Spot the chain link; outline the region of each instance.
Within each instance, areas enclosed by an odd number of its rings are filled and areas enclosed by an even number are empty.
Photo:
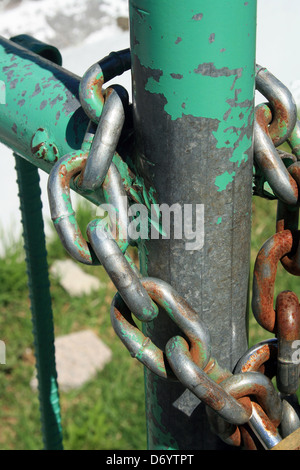
[[[298,416],[299,406],[296,395],[299,379],[299,366],[292,361],[293,342],[300,338],[300,310],[298,297],[293,292],[285,291],[278,294],[274,308],[274,288],[278,263],[281,262],[287,271],[296,275],[300,275],[300,261],[298,219],[298,187],[300,180],[300,125],[297,119],[297,109],[291,93],[265,68],[257,66],[256,87],[269,102],[256,107],[254,131],[254,158],[255,164],[254,195],[278,200],[276,232],[259,251],[254,268],[252,310],[257,321],[264,329],[275,334],[276,338],[258,344],[245,353],[232,372],[221,367],[212,355],[209,332],[194,309],[166,282],[152,278],[143,278],[126,251],[129,245],[128,217],[124,203],[145,203],[149,210],[155,198],[154,190],[147,187],[130,165],[116,152],[128,108],[128,96],[126,90],[117,86],[101,89],[104,83],[130,68],[130,51],[126,50],[111,54],[90,68],[81,81],[80,96],[82,106],[91,121],[81,150],[64,157],[54,166],[49,178],[48,188],[50,209],[56,230],[65,248],[78,261],[89,265],[102,264],[118,291],[111,304],[111,320],[114,330],[131,354],[154,373],[165,380],[180,381],[206,405],[211,428],[225,443],[250,449],[271,448],[300,425]],[[103,191],[104,199],[121,215],[116,224],[109,227],[99,218],[89,224],[87,230],[88,242],[83,236],[76,221],[70,198],[70,183],[82,191]],[[143,322],[149,322],[164,312],[177,325],[183,334],[169,339],[164,348],[158,348],[136,325],[134,317]],[[293,155],[277,149],[284,141],[290,145]],[[275,376],[279,393],[271,381]],[[271,191],[264,190],[265,183],[269,185]]]

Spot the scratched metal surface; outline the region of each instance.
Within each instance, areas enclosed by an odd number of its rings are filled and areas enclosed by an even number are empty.
[[[255,64],[255,26],[256,2],[192,1],[187,8],[178,1],[158,6],[153,0],[130,1],[131,41],[133,76],[133,103],[136,137],[137,164],[143,173],[148,176],[157,191],[159,204],[205,204],[205,239],[203,248],[197,251],[185,251],[185,240],[153,240],[148,243],[148,274],[170,283],[193,307],[210,330],[213,354],[222,366],[232,370],[236,362],[247,347],[247,299],[249,272],[252,177],[252,137]],[[178,384],[168,384],[147,371],[146,382],[149,447],[156,448],[210,449],[224,447],[209,431],[204,407],[187,398],[188,393]],[[169,337],[179,332],[163,313],[145,330],[162,349]]]

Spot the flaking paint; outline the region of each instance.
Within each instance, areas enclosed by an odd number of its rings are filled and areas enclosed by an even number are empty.
[[[133,68],[133,92],[137,128],[140,133],[141,144],[136,146],[143,162],[149,158],[149,167],[162,198],[175,194],[176,181],[179,187],[179,193],[182,198],[182,187],[185,183],[193,185],[192,177],[197,173],[191,173],[188,158],[197,158],[196,152],[179,144],[187,141],[186,135],[194,136],[192,131],[184,136],[180,135],[180,131],[189,127],[202,136],[205,128],[208,134],[207,139],[208,144],[199,149],[199,178],[209,174],[204,183],[212,201],[211,218],[206,222],[215,225],[219,215],[223,215],[224,233],[233,232],[230,218],[237,219],[233,212],[239,208],[233,204],[233,178],[237,187],[238,174],[249,174],[252,131],[255,63],[255,0],[247,3],[234,0],[192,0],[188,2],[172,1],[130,0],[131,37]],[[173,407],[162,386],[153,376],[146,374],[146,394],[149,448],[168,449],[173,437],[186,442],[185,438],[175,430]],[[182,173],[181,181],[170,167],[170,179],[166,178],[165,190],[159,174],[160,168],[166,169],[166,160],[171,164],[174,155],[174,167],[180,171],[178,153],[173,150],[176,145],[182,150]],[[159,123],[161,118],[166,136],[166,145],[155,145],[155,127],[147,117],[148,111],[153,121]],[[167,269],[162,268],[162,277],[167,281],[176,283],[172,254],[167,259],[170,263],[170,277]],[[161,324],[153,330],[152,338],[164,336],[157,330],[168,327]],[[197,433],[186,427],[190,443]],[[203,434],[196,444],[201,449],[202,442],[208,440]],[[150,260],[150,271],[157,271],[154,261]],[[162,424],[166,426],[165,434],[161,434]],[[159,138],[163,139],[163,133],[158,131]],[[216,161],[213,170],[210,161]],[[176,416],[177,422],[181,420],[181,416]],[[249,198],[251,195],[251,188],[249,183]],[[205,163],[209,171],[205,172]]]
[[[256,20],[256,1],[242,2],[235,2],[235,14],[232,16],[232,8],[224,8],[224,3],[230,5],[230,0],[222,0],[222,14],[216,14],[220,9],[220,0],[212,0],[208,2],[201,2],[201,11],[199,11],[199,2],[193,1],[188,5],[180,0],[174,0],[171,7],[178,12],[172,16],[172,21],[168,21],[167,7],[158,6],[154,0],[139,0],[137,8],[135,2],[131,1],[131,15],[133,19],[135,39],[132,48],[132,53],[136,55],[142,65],[151,71],[144,88],[149,92],[162,95],[165,100],[165,110],[172,120],[180,119],[185,115],[215,119],[219,121],[218,130],[212,133],[216,139],[216,148],[232,148],[232,155],[229,160],[233,169],[249,159],[247,155],[252,145],[252,138],[246,135],[246,130],[253,119],[253,101],[254,91],[253,78],[255,71],[255,59],[253,53],[255,41],[253,24]],[[237,28],[237,24],[245,25],[239,32],[240,47],[236,49],[236,36],[227,32]],[[192,55],[190,51],[195,51],[195,37],[199,43],[199,52]],[[158,7],[161,15],[165,15],[165,21],[161,21],[156,12]],[[227,185],[218,185],[218,192],[226,189]],[[217,182],[225,179],[226,175],[221,175]],[[249,52],[249,56],[245,58],[245,50]],[[192,99],[190,91],[191,87],[194,91]],[[224,101],[224,91],[227,97]],[[209,93],[213,88],[214,94]],[[230,173],[234,177],[234,172]]]

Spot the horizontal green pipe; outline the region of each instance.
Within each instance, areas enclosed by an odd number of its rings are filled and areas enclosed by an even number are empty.
[[[7,39],[0,36],[0,85],[2,84],[0,100],[0,141],[31,163],[46,172],[50,172],[56,160],[65,155],[81,148],[89,120],[80,104],[79,97],[79,90],[80,78],[63,68]],[[97,204],[102,201],[102,195],[96,194],[88,194],[87,198]],[[39,145],[45,141],[49,153],[47,157],[42,154],[43,147]]]
[[[44,128],[49,136],[49,141],[57,145],[59,157],[81,148],[84,134],[88,124],[88,119],[81,107],[78,94],[80,78],[67,71],[61,67],[10,41],[0,37],[0,80],[5,84],[5,104],[0,104],[0,140],[27,159],[49,173],[51,165],[44,161],[35,157],[31,147],[32,140],[38,129]]]

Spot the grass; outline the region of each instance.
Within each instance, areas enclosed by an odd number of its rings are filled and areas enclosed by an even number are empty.
[[[105,286],[99,292],[79,298],[72,298],[64,291],[56,280],[51,278],[51,290],[55,329],[55,334],[59,336],[84,329],[92,329],[112,349],[113,359],[96,378],[78,390],[60,394],[65,449],[141,450],[146,448],[146,427],[144,413],[144,385],[143,368],[139,362],[131,359],[129,354],[115,334],[110,323],[109,312],[115,289],[102,267],[82,268],[99,278]],[[0,367],[0,392],[2,405],[0,409],[0,449],[42,449],[42,442],[40,429],[39,406],[37,394],[31,390],[29,384],[35,369],[31,320],[27,289],[26,270],[22,245],[20,240],[7,248],[5,258],[0,259],[0,322],[1,340],[5,341],[7,349],[7,364]],[[251,273],[259,248],[274,233],[275,227],[276,202],[254,198],[251,255]],[[279,267],[275,292],[286,289],[297,290],[298,280]],[[250,345],[273,336],[258,326],[252,315],[250,315],[249,338]],[[47,244],[49,264],[58,258],[64,258],[66,255],[59,241],[55,238]],[[94,209],[86,205],[77,207],[77,217],[81,226],[85,227],[94,217]]]
[[[81,267],[100,279],[104,286],[100,291],[87,296],[72,298],[64,291],[56,280],[51,277],[51,291],[56,336],[86,329],[93,330],[106,344],[112,350],[112,360],[96,378],[78,390],[60,394],[65,449],[117,449],[138,450],[146,448],[146,434],[144,412],[144,382],[142,365],[138,361],[134,361],[116,336],[110,323],[110,306],[115,290],[102,267],[87,268]],[[5,259],[0,260],[0,324],[1,338],[6,344],[7,354],[6,365],[0,367],[0,392],[2,405],[0,409],[0,449],[17,449],[22,450],[39,449],[43,447],[41,438],[38,395],[30,389],[29,383],[35,371],[31,317],[27,289],[26,270],[21,242],[7,250]],[[48,243],[48,253],[49,265],[56,259],[67,256],[56,238]],[[77,216],[81,226],[85,226],[95,215],[89,206],[84,205],[77,210]]]

